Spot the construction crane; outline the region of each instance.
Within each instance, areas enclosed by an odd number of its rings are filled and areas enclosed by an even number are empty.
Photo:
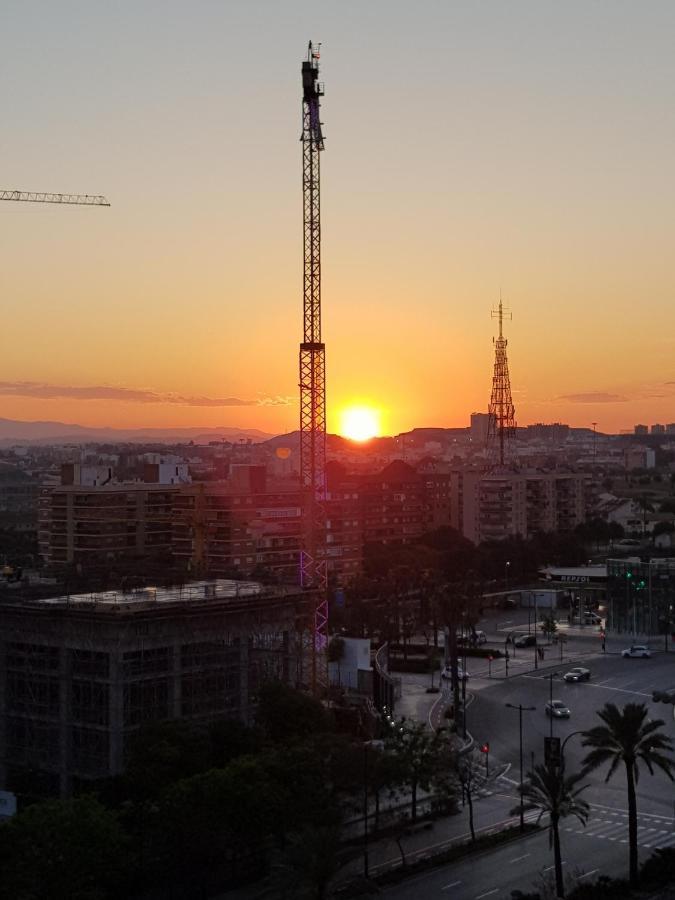
[[[311,688],[317,694],[326,678],[325,652],[327,641],[328,609],[326,559],[326,492],[325,477],[326,441],[325,350],[321,332],[321,273],[320,182],[320,153],[324,148],[319,98],[323,95],[323,86],[318,82],[320,45],[314,46],[310,40],[306,59],[302,63],[302,82],[303,92],[302,111],[304,268],[303,273],[303,336],[299,356],[300,398],[300,456],[303,499],[303,537],[300,566],[300,586],[311,590],[312,606]]]
[[[0,200],[45,203],[51,203],[92,206],[110,206],[110,204],[104,196],[98,195],[85,195],[65,194],[41,192],[26,192],[15,190],[9,191],[0,191]]]

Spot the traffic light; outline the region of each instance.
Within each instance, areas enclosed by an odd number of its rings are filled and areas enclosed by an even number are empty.
[[[490,747],[489,743],[485,741],[480,747],[480,752],[485,754],[489,753]]]

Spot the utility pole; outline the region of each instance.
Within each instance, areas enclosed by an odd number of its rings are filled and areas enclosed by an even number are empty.
[[[321,334],[321,236],[320,213],[320,154],[324,147],[319,99],[323,94],[323,86],[318,82],[320,45],[314,46],[310,40],[306,60],[302,62],[303,112],[302,148],[303,152],[303,336],[299,354],[300,408],[300,453],[303,529],[300,569],[300,584],[309,591],[312,616],[310,627],[311,649],[311,685],[313,693],[319,693],[323,683],[327,683],[326,658],[328,615],[326,556],[326,493],[325,476],[326,442],[325,349]]]
[[[524,808],[523,785],[523,744],[522,715],[523,711],[535,711],[537,707],[527,707],[520,704],[515,705],[510,703],[506,703],[505,707],[518,710],[519,714],[519,750],[520,772],[520,783],[519,787],[520,797],[520,831],[524,832]]]

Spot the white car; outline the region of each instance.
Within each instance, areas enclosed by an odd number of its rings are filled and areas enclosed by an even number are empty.
[[[561,700],[554,700],[546,703],[545,706],[545,712],[547,716],[551,716],[557,718],[570,718],[570,710]]]
[[[578,682],[584,680],[590,680],[590,670],[582,667],[576,667],[564,674],[563,679],[567,682]]]
[[[458,679],[461,681],[465,681],[469,679],[469,674],[463,670],[461,665],[457,665],[457,671]],[[447,666],[442,669],[441,676],[444,679],[452,679],[452,671],[451,666]]]
[[[623,650],[621,654],[623,658],[651,658],[651,652],[646,645],[632,645],[630,648]]]

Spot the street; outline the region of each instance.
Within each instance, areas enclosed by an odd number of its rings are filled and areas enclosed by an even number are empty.
[[[490,765],[504,773],[476,805],[477,827],[499,821],[500,809],[504,815],[517,806],[520,763],[519,712],[511,706],[536,707],[531,711],[523,711],[523,765],[525,777],[533,762],[544,763],[544,738],[551,734],[566,742],[564,754],[567,772],[578,771],[586,752],[576,732],[601,724],[595,712],[609,701],[621,707],[629,702],[646,703],[650,717],[664,719],[664,731],[675,741],[673,706],[652,702],[652,690],[675,688],[675,655],[657,651],[650,659],[623,659],[619,651],[630,643],[614,641],[610,653],[599,652],[598,637],[592,630],[568,629],[563,661],[549,658],[560,651],[555,645],[547,647],[547,658],[535,670],[533,649],[517,650],[506,679],[504,664],[488,666],[486,660],[467,657],[469,704],[467,714],[467,729],[478,744],[490,742]],[[460,900],[477,900],[494,895],[507,896],[512,889],[528,890],[552,874],[553,858],[546,831],[460,862],[454,863],[412,878],[385,892],[392,897],[451,897]],[[604,782],[607,766],[588,775],[584,797],[591,805],[591,813],[586,829],[574,818],[562,822],[561,838],[565,877],[594,878],[603,873],[615,876],[626,874],[628,861],[627,806],[625,769],[619,768],[609,783]],[[643,767],[637,787],[639,820],[638,841],[642,860],[655,848],[675,846],[675,790],[672,782],[658,769],[653,777]],[[496,625],[494,618],[480,624],[488,634],[489,645],[500,646],[504,629],[524,630],[518,622]],[[569,719],[554,719],[553,726],[543,710],[552,690],[553,699],[561,699],[572,711]],[[560,677],[574,665],[582,665],[591,670],[590,682],[567,683]],[[414,848],[420,855],[433,850],[438,836],[425,847],[418,837]],[[450,686],[446,684],[443,691],[449,700]]]

